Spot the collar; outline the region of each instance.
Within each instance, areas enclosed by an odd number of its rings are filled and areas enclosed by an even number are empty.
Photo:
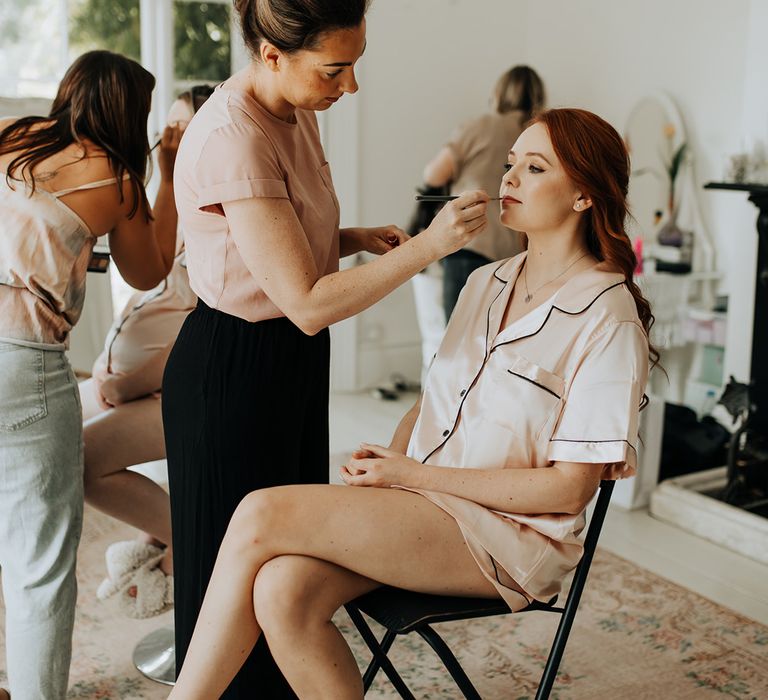
[[[566,282],[553,297],[551,305],[563,312],[569,314],[580,314],[590,307],[596,299],[609,289],[625,282],[624,274],[607,270],[601,262],[594,266],[575,275]],[[505,284],[515,282],[527,257],[527,251],[503,262],[493,273],[496,280]]]

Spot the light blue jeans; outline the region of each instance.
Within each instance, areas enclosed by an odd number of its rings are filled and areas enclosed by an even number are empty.
[[[83,480],[82,414],[76,380],[64,352],[34,349],[0,342],[0,565],[6,613],[6,649],[9,683],[13,700],[65,700],[71,655],[71,644],[77,589],[75,576],[76,554],[82,528]]]

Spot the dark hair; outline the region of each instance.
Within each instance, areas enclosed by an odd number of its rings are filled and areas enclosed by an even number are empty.
[[[21,118],[0,132],[0,154],[21,151],[8,165],[5,179],[14,178],[28,182],[34,192],[35,180],[32,171],[39,163],[74,143],[81,144],[85,137],[105,151],[118,183],[122,183],[124,173],[129,173],[133,192],[133,202],[129,217],[133,217],[142,203],[150,216],[144,183],[149,151],[147,123],[155,81],[153,75],[136,62],[119,54],[99,50],[85,53],[73,62],[60,83],[48,117],[32,116]]]
[[[544,108],[546,98],[544,85],[539,75],[531,67],[524,65],[518,65],[505,72],[497,81],[494,90],[492,103],[496,111],[502,114],[514,110],[522,111],[526,121]]]
[[[180,93],[177,98],[187,103],[195,114],[215,90],[215,87],[207,84],[200,84],[193,87]]]
[[[629,157],[624,140],[609,123],[591,112],[579,109],[552,109],[539,114],[531,123],[542,123],[547,129],[555,152],[570,180],[592,200],[592,206],[584,213],[587,224],[586,239],[589,251],[597,260],[606,262],[610,268],[623,274],[628,288],[634,299],[640,321],[648,336],[654,320],[650,305],[633,279],[637,260],[624,224],[628,215],[627,199],[630,168]],[[653,367],[659,363],[659,353],[649,340],[650,357]]]
[[[254,57],[258,57],[261,41],[267,41],[286,53],[313,49],[318,45],[321,35],[332,30],[353,28],[361,25],[371,0],[234,0],[234,8],[239,17],[244,41],[247,47]]]

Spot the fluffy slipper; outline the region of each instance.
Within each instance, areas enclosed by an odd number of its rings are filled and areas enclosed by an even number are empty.
[[[116,582],[107,579],[101,585],[98,594],[101,599],[113,598],[114,604],[118,612],[129,617],[141,619],[161,614],[170,608],[173,604],[173,576],[165,575],[159,566],[163,554],[147,561],[136,570],[126,575]]]
[[[137,570],[146,562],[157,557],[163,553],[162,549],[153,545],[133,540],[112,543],[107,549],[105,555],[108,577],[117,582],[125,576]]]
[[[97,590],[97,598],[103,601],[115,595],[127,587],[135,574],[148,563],[150,568],[157,566],[164,554],[163,550],[155,546],[135,541],[122,541],[110,545],[106,551],[106,561],[108,577],[102,581]]]

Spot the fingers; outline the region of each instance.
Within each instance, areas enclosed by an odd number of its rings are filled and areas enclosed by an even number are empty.
[[[114,406],[108,403],[97,386],[95,386],[94,389],[96,399],[98,404],[102,410],[108,410]]]
[[[364,443],[360,444],[361,449],[369,453],[373,457],[388,457],[401,456],[400,454],[382,446],[374,444]]]
[[[183,133],[183,130],[179,124],[175,123],[176,124],[169,124],[164,128],[161,140],[161,149],[177,150]]]
[[[349,470],[348,466],[342,466],[339,471],[340,477],[347,485],[354,486],[364,486],[368,484],[364,481],[366,474],[365,472],[356,473]]]
[[[389,244],[394,247],[406,242],[410,237],[405,231],[395,225],[387,227],[386,233],[386,239]]]
[[[482,191],[478,190],[464,193],[450,203],[444,210],[447,216],[452,217],[454,226],[466,226],[468,230],[472,230],[487,220],[487,204],[489,200],[488,195]]]
[[[489,195],[485,192],[481,190],[469,190],[461,193],[456,200],[452,200],[451,204],[459,209],[464,210],[470,209],[474,207],[482,207],[484,209],[489,200]]]
[[[370,458],[374,456],[370,451],[359,449],[352,452],[352,458],[357,459],[363,459]]]

